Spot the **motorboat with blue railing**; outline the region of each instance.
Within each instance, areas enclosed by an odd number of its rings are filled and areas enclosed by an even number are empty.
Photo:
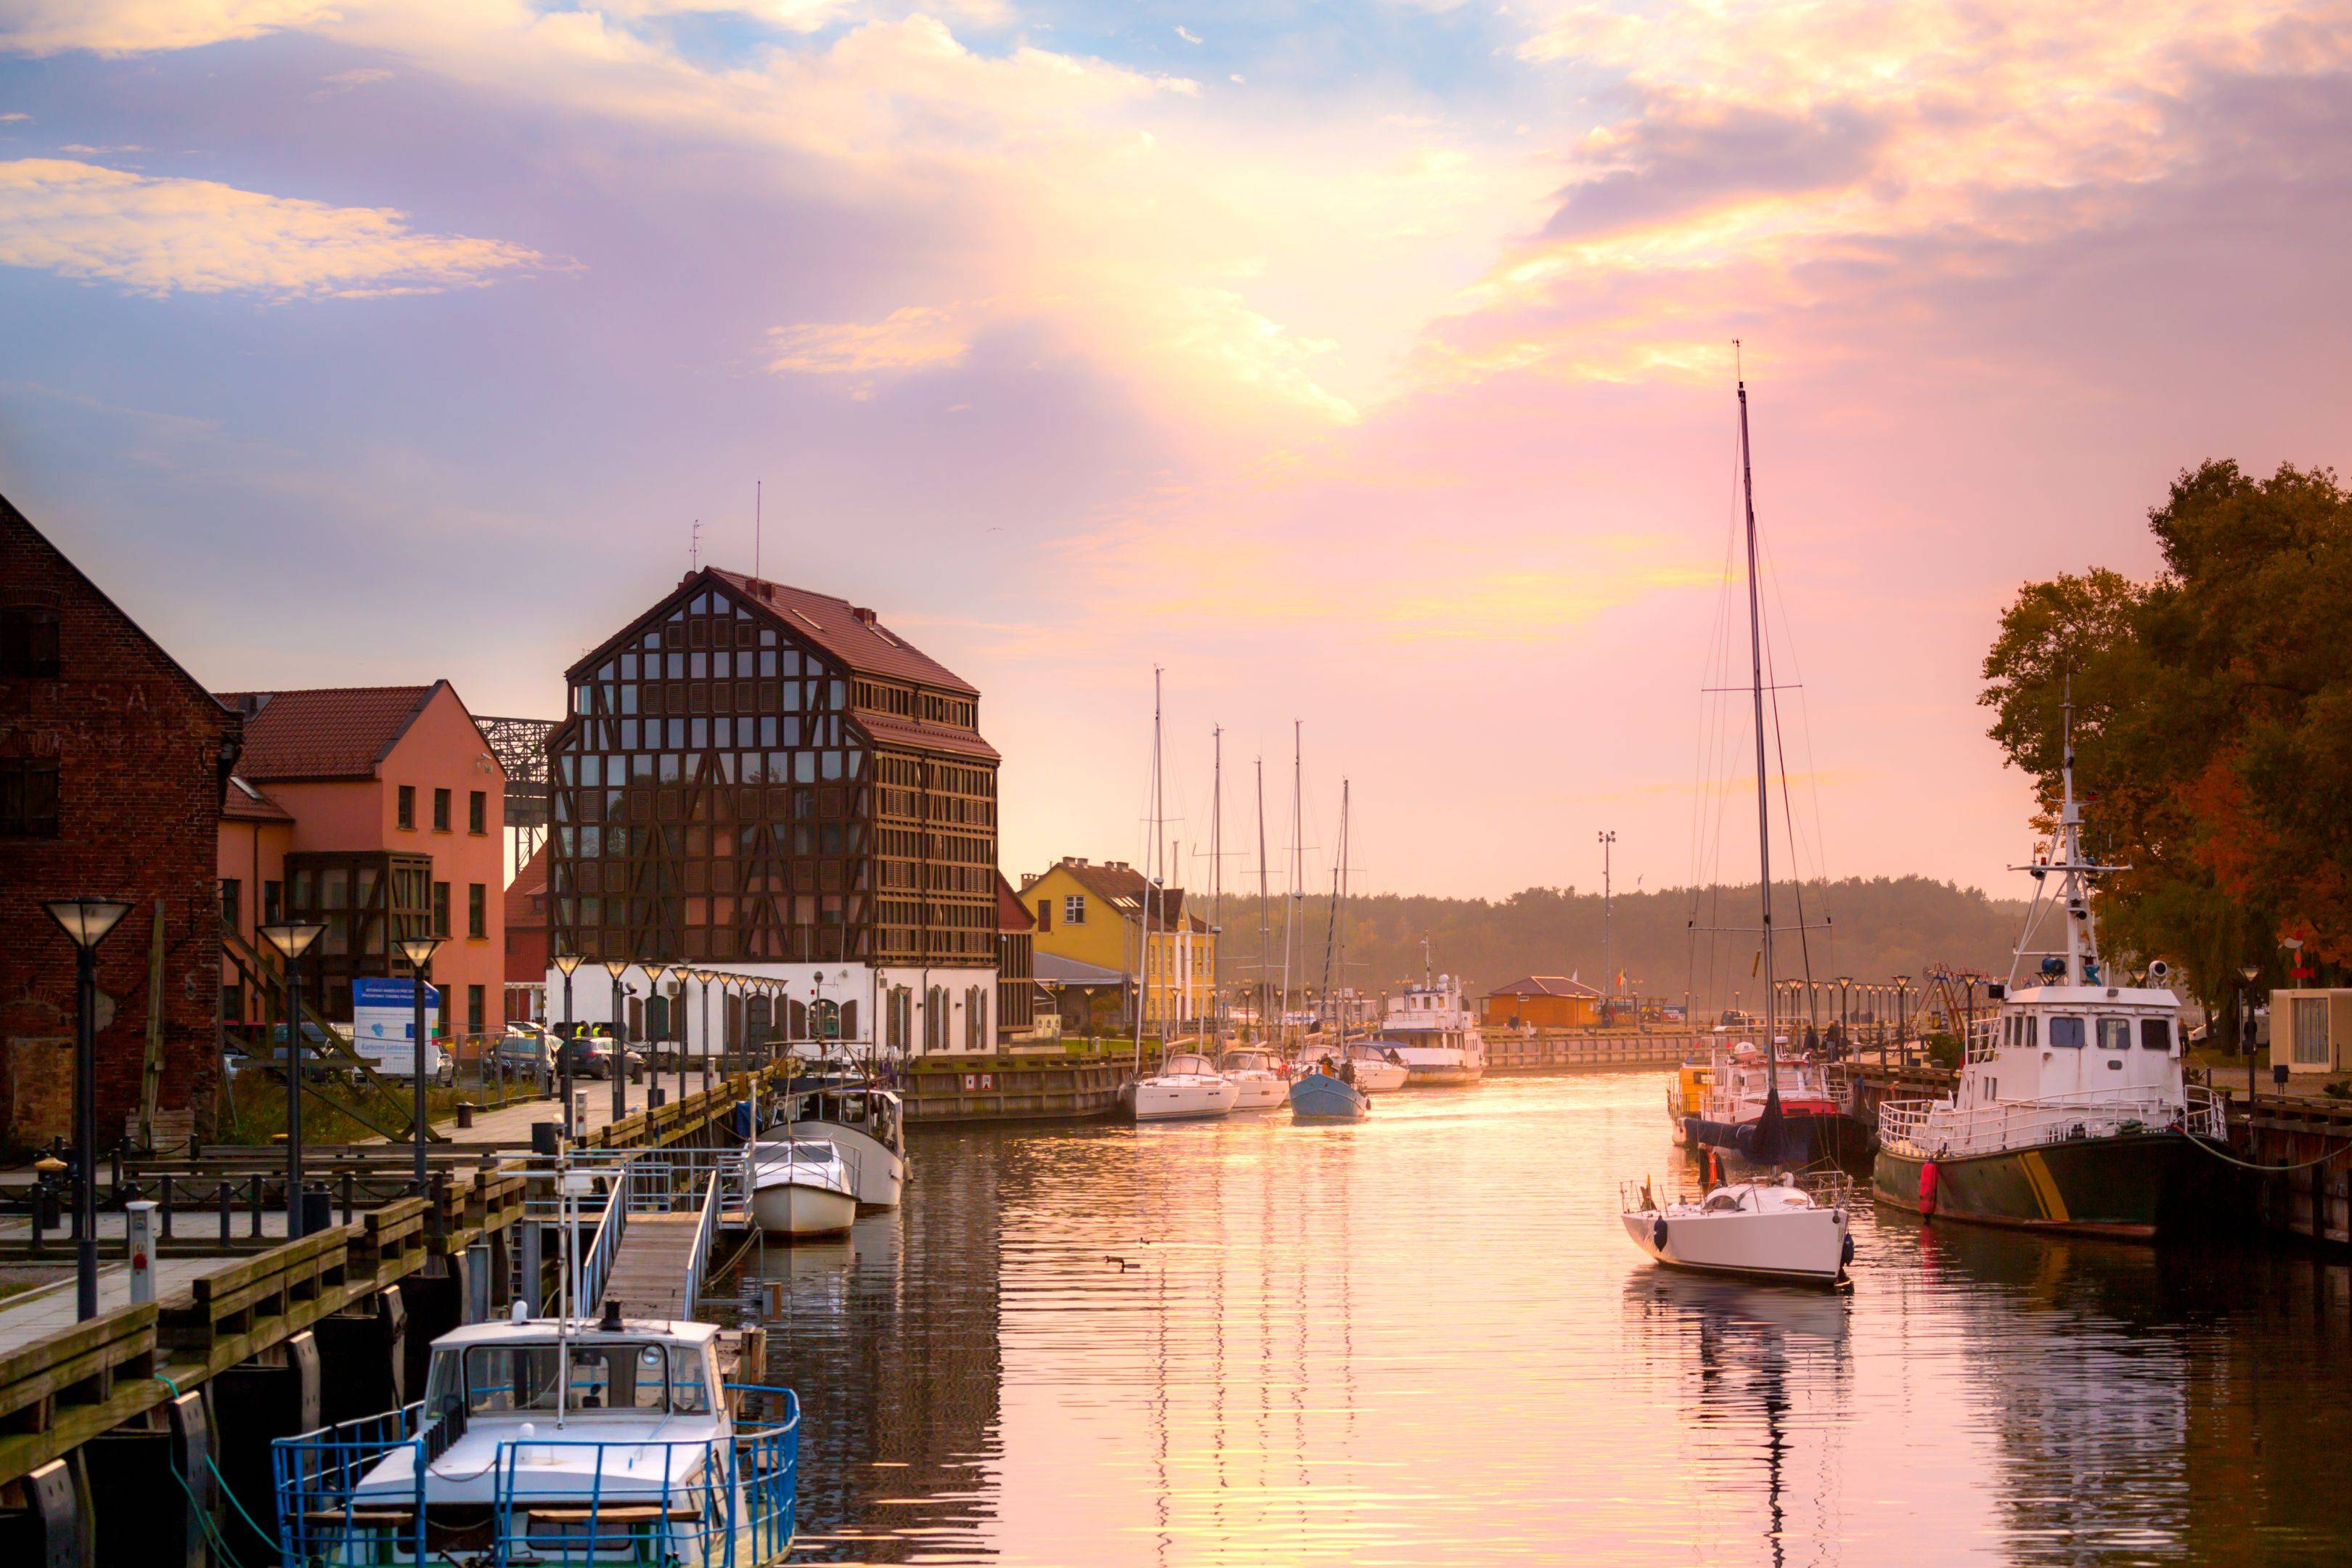
[[[799,1408],[792,1390],[722,1382],[718,1329],[700,1322],[625,1319],[612,1302],[601,1320],[524,1319],[465,1326],[434,1342],[423,1400],[404,1407],[277,1442],[274,1456],[280,1548],[286,1563],[331,1568],[436,1564],[469,1568],[563,1564],[613,1568],[756,1568],[782,1560],[793,1539]]]

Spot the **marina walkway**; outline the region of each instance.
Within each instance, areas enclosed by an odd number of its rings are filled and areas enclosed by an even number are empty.
[[[666,1215],[640,1214],[630,1215],[604,1293],[604,1300],[619,1301],[625,1315],[673,1320],[692,1317],[692,1303],[687,1300],[689,1263],[698,1228],[699,1214],[688,1212]]]

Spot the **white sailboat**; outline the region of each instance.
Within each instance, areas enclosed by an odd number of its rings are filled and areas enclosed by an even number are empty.
[[[1151,777],[1153,805],[1150,850],[1146,866],[1157,865],[1160,874],[1146,878],[1137,969],[1139,979],[1136,1016],[1135,1077],[1120,1089],[1121,1110],[1137,1123],[1222,1118],[1231,1113],[1240,1097],[1237,1087],[1224,1079],[1211,1058],[1194,1051],[1166,1054],[1156,1073],[1142,1074],[1142,1038],[1150,999],[1152,973],[1150,939],[1155,911],[1165,911],[1164,874],[1161,744],[1160,671],[1156,666]],[[1160,1012],[1164,1037],[1175,1023],[1175,997],[1170,996]]]
[[[1290,1083],[1289,1099],[1295,1121],[1360,1121],[1370,1112],[1370,1094],[1358,1080],[1358,1069],[1348,1050],[1346,1008],[1339,1007],[1338,1047],[1311,1069],[1300,1072]],[[1343,925],[1349,839],[1349,786],[1344,779],[1338,853],[1334,868],[1330,922],[1327,931],[1326,997],[1334,996],[1333,973],[1345,973]]]
[[[1852,1184],[1840,1173],[1802,1186],[1785,1173],[1717,1187],[1695,1202],[1654,1202],[1648,1183],[1621,1184],[1621,1214],[1630,1239],[1661,1263],[1736,1275],[1835,1283],[1852,1257],[1848,1227]],[[1769,778],[1767,760],[1758,543],[1748,446],[1748,402],[1743,376],[1738,388],[1745,529],[1756,790],[1758,804],[1760,918],[1759,991],[1764,1000],[1761,1106],[1743,1135],[1740,1151],[1753,1163],[1769,1168],[1790,1157],[1773,1014],[1776,997],[1770,858]],[[1822,1201],[1826,1189],[1835,1201]]]
[[[1221,1075],[1236,1087],[1235,1110],[1265,1110],[1282,1105],[1286,1100],[1287,1079],[1280,1068],[1278,1059],[1270,1052],[1247,1047],[1225,1050],[1218,1064]]]

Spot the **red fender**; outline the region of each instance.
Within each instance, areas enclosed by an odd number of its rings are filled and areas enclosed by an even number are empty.
[[[1918,1209],[1923,1215],[1932,1216],[1936,1209],[1936,1194],[1940,1174],[1933,1160],[1922,1163],[1918,1186]]]

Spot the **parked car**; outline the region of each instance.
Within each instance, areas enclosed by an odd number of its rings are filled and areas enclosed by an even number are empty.
[[[615,1068],[616,1043],[611,1036],[599,1035],[571,1038],[562,1043],[556,1065],[559,1072],[564,1070],[568,1059],[569,1069],[575,1079],[609,1079]]]
[[[526,1024],[509,1024],[504,1035],[493,1048],[491,1055],[492,1065],[504,1074],[545,1079],[554,1067],[553,1047],[550,1037],[537,1026]]]

